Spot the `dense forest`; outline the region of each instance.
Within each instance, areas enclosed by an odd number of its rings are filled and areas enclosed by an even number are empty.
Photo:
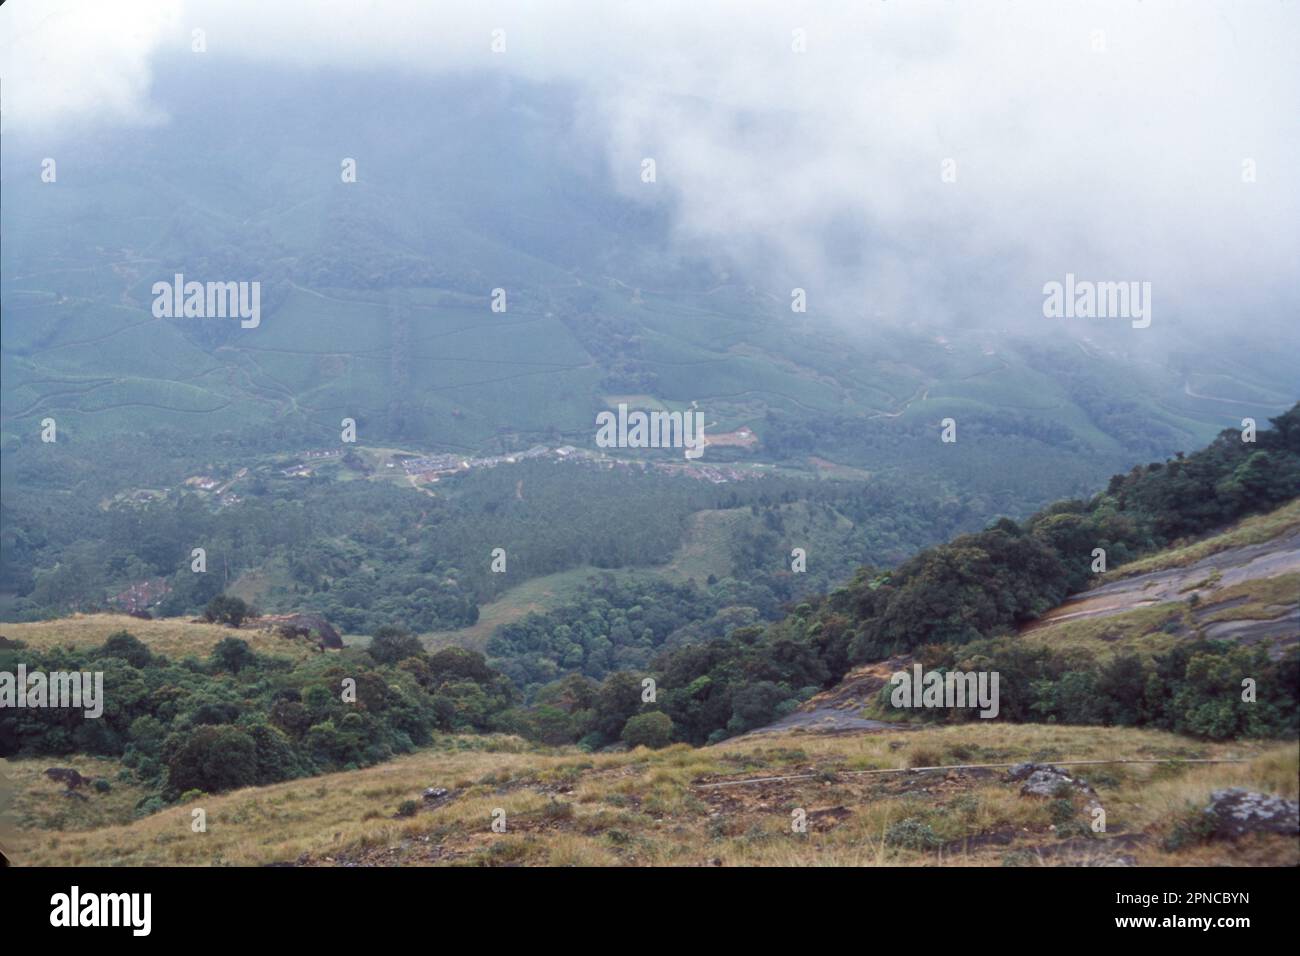
[[[427,655],[411,636],[392,629],[378,633],[370,651],[347,650],[315,657],[301,664],[255,654],[246,642],[232,635],[219,643],[207,660],[162,658],[126,631],[111,636],[100,648],[35,652],[14,641],[0,647],[0,670],[14,671],[19,662],[42,672],[83,670],[104,672],[104,712],[98,719],[84,719],[81,710],[62,708],[6,708],[0,718],[0,755],[87,753],[121,757],[133,776],[156,791],[140,808],[147,813],[191,790],[212,792],[372,764],[429,743],[434,733],[486,731],[499,727],[495,718],[516,696],[508,680],[488,667],[480,654],[453,648]]]
[[[823,590],[848,576],[863,554],[887,565],[958,530],[979,526],[992,505],[978,495],[950,495],[935,483],[916,486],[771,477],[720,485],[662,472],[603,468],[579,462],[530,461],[471,473],[440,484],[436,497],[397,483],[334,477],[283,478],[278,468],[261,467],[239,485],[240,502],[219,507],[182,484],[183,469],[164,476],[136,476],[118,452],[105,448],[105,474],[139,478],[146,487],[169,486],[146,500],[111,498],[120,488],[82,464],[83,452],[54,451],[69,468],[52,472],[23,461],[4,502],[0,554],[0,619],[34,620],[107,607],[113,594],[141,581],[165,579],[167,595],[157,612],[167,617],[195,613],[245,573],[255,573],[268,584],[261,610],[321,613],[346,634],[368,634],[389,623],[420,632],[455,629],[476,622],[481,604],[533,577],[585,566],[600,569],[655,567],[669,560],[687,537],[691,516],[705,510],[729,510],[742,519],[729,529],[720,558],[738,579],[759,581],[773,593],[750,600],[771,617],[792,594]],[[788,582],[790,550],[799,545],[810,555],[807,572]],[[207,572],[193,573],[190,555],[195,546],[206,549]],[[491,572],[491,551],[500,546],[507,554],[506,573]],[[223,474],[217,466],[191,460],[187,469]]]

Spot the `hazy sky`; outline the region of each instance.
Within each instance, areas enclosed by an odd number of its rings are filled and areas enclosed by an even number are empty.
[[[12,0],[0,8],[0,53],[5,133],[40,139],[89,124],[167,123],[155,101],[151,65],[190,50],[193,29],[205,30],[207,56],[346,70],[398,69],[416,73],[505,71],[527,80],[571,84],[606,149],[610,176],[620,189],[637,196],[641,158],[657,160],[659,187],[673,198],[675,233],[685,248],[713,249],[780,265],[811,288],[835,288],[840,311],[863,315],[952,310],[954,301],[978,315],[984,301],[1034,311],[1044,283],[1072,271],[1087,279],[1152,281],[1156,326],[1179,315],[1234,323],[1243,316],[1293,327],[1300,303],[1295,262],[1300,261],[1300,56],[1300,4],[1280,2],[949,2],[616,2],[341,2],[133,0],[125,4]],[[947,159],[955,161],[956,182],[940,179]],[[490,49],[497,29],[504,31],[505,53]],[[1254,162],[1256,182],[1242,182],[1245,162]],[[794,52],[795,30],[802,30],[806,52]]]

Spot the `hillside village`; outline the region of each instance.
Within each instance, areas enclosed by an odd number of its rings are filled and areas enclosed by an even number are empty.
[[[233,488],[246,479],[295,479],[317,477],[323,467],[340,464],[352,467],[375,481],[397,472],[413,486],[429,485],[469,473],[534,460],[549,460],[559,463],[578,463],[614,470],[652,471],[717,484],[750,480],[764,475],[771,467],[758,463],[712,463],[700,461],[685,462],[667,458],[623,458],[566,444],[553,447],[536,444],[524,451],[490,455],[468,455],[445,452],[423,453],[398,450],[377,450],[311,449],[288,456],[277,456],[239,468],[226,478],[206,473],[189,476],[182,484],[184,489],[210,499],[218,507],[234,506],[244,499]],[[102,505],[106,508],[116,505],[145,505],[171,493],[171,488],[126,490]],[[710,438],[709,444],[749,447],[756,443],[751,431],[745,429]]]

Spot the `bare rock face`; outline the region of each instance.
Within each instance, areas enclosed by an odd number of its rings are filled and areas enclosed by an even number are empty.
[[[1294,835],[1300,830],[1300,803],[1239,788],[1212,791],[1210,804],[1203,810],[1214,822],[1214,833],[1216,837],[1234,839],[1249,833],[1261,832]]]

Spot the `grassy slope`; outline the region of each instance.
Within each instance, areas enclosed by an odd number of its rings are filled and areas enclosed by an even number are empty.
[[[711,573],[723,578],[731,573],[728,537],[738,522],[748,517],[748,512],[705,510],[692,515],[689,534],[668,564],[661,569],[627,569],[609,570],[585,566],[532,579],[510,589],[494,600],[480,606],[480,616],[475,625],[462,629],[430,632],[420,636],[427,648],[434,649],[452,645],[482,650],[493,633],[500,627],[520,620],[534,612],[544,613],[574,599],[591,576],[609,573],[621,576],[663,576],[672,581],[693,580],[702,587]],[[364,639],[349,639],[349,643],[364,643]]]
[[[440,746],[372,768],[208,797],[142,819],[94,829],[27,830],[15,850],[20,864],[253,865],[290,860],[314,864],[747,865],[1056,865],[1125,860],[1142,864],[1300,863],[1295,839],[1277,837],[1197,846],[1171,855],[1160,848],[1177,815],[1204,805],[1211,790],[1235,784],[1295,798],[1299,771],[1295,744],[1202,744],[1162,733],[1133,730],[977,723],[965,726],[867,735],[751,737],[694,750],[682,745],[659,751],[588,755],[571,748],[536,750],[512,738],[446,738]],[[956,771],[869,776],[841,775],[850,770],[940,764],[1145,757],[1171,759],[1247,757],[1243,764],[1195,765],[1172,763],[1078,768],[1096,789],[1107,814],[1107,834],[1057,839],[1049,801],[1023,796],[997,772]],[[930,827],[940,845],[923,850],[897,847],[882,838],[891,825],[910,818]],[[451,797],[406,819],[395,816],[398,806],[432,785],[450,788]],[[31,769],[38,761],[18,761],[9,771],[25,789],[19,805],[33,803],[32,792],[58,789]],[[810,771],[818,778],[711,789],[698,783]],[[808,834],[791,833],[793,809],[808,811]],[[489,824],[496,808],[506,812],[507,832],[493,834]],[[207,833],[190,831],[194,808],[206,810]],[[1089,820],[1080,803],[1075,819]],[[116,798],[92,793],[91,802]]]
[[[420,635],[427,648],[431,650],[453,645],[481,651],[497,628],[522,619],[530,613],[547,611],[572,599],[592,575],[604,573],[601,569],[583,566],[565,571],[533,578],[511,588],[496,599],[480,606],[479,619],[473,626],[460,629],[430,632]],[[349,643],[365,643],[365,639],[350,640]],[[627,574],[633,572],[615,571],[608,573]]]
[[[1228,549],[1264,542],[1300,528],[1300,498],[1272,512],[1245,518],[1221,532],[1180,547],[1170,548],[1111,570],[1097,579],[1102,583],[1149,572],[1187,566],[1212,555]]]
[[[186,618],[138,619],[125,614],[97,613],[75,615],[50,621],[27,623],[6,623],[0,626],[0,632],[7,638],[23,641],[32,648],[44,649],[58,646],[71,647],[97,647],[115,632],[126,630],[146,643],[153,651],[177,660],[187,657],[206,658],[222,638],[235,636],[245,641],[259,654],[302,659],[316,652],[310,642],[284,639],[269,630],[250,624],[236,630],[220,625],[192,621]]]

